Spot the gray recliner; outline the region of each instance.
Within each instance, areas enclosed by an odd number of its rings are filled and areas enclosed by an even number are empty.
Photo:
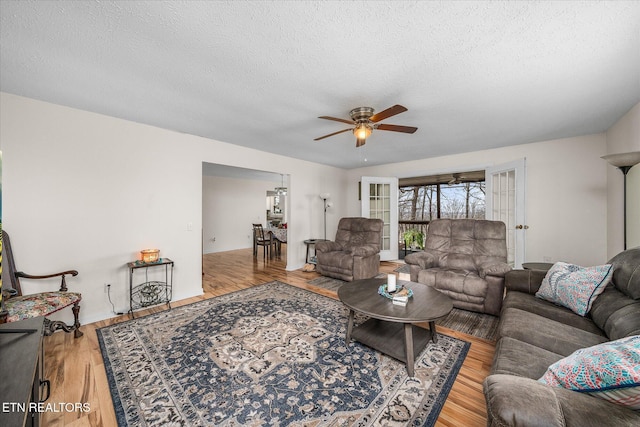
[[[422,283],[433,287],[449,296],[453,301],[454,307],[487,314],[499,315],[501,309],[504,292],[504,276],[512,268],[507,264],[506,225],[500,221],[465,219],[438,219],[430,222],[427,232],[424,251],[405,256],[405,262],[410,265],[411,281]]]
[[[342,218],[339,222],[335,240],[316,243],[317,271],[322,275],[348,281],[370,278],[375,276],[379,273],[381,241],[383,226],[383,221],[379,219],[373,219],[355,217],[351,218]]]

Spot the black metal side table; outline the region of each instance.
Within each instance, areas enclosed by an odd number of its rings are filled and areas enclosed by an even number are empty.
[[[130,271],[130,307],[129,314],[135,319],[134,310],[164,303],[171,309],[172,289],[174,262],[167,258],[160,258],[158,261],[146,263],[142,261],[129,262],[127,265]],[[165,269],[165,282],[156,280],[148,280],[149,268],[162,267],[163,265]],[[133,286],[134,271],[144,268],[145,276],[145,281]]]
[[[303,241],[304,244],[306,244],[306,263],[317,264],[317,262],[315,252],[315,247],[316,243],[325,241],[329,241],[325,239],[308,239]],[[314,252],[313,256],[310,256],[310,248],[312,247],[314,248]]]
[[[522,264],[523,269],[530,270],[537,270],[548,271],[553,265],[553,263],[541,262],[526,262]]]

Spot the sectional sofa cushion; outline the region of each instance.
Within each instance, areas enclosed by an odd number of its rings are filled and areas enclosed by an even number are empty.
[[[504,337],[497,342],[491,372],[491,374],[505,374],[519,376],[537,380],[544,374],[551,365],[564,357],[564,356],[535,346],[531,344],[509,337]],[[523,364],[523,360],[528,362]]]
[[[635,335],[640,335],[640,307],[640,300],[635,300],[630,298],[614,287],[610,286],[595,301],[589,315],[597,326],[602,329],[611,340],[614,340],[628,336]]]
[[[604,335],[603,331],[588,317],[578,316],[569,309],[541,299],[537,298],[532,294],[528,294],[521,292],[509,292],[505,298],[503,304],[503,308],[513,308],[525,311],[580,329],[596,334]]]
[[[582,330],[555,320],[537,315],[528,311],[512,308],[502,310],[499,328],[499,337],[510,337],[537,347],[566,357],[578,349],[599,344],[610,340],[605,335]]]

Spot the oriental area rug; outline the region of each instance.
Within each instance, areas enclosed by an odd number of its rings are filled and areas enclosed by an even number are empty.
[[[97,333],[119,426],[430,426],[434,424],[469,349],[470,343],[439,334],[437,344],[429,343],[415,362],[415,377],[408,377],[404,364],[356,342],[344,345],[348,311],[339,301],[276,281],[99,329]]]

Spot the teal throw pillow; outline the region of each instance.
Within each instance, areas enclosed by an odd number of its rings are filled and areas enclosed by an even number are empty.
[[[584,316],[588,313],[596,297],[602,293],[609,282],[613,271],[611,264],[589,267],[584,267],[563,262],[556,262],[547,273],[537,293],[536,297],[552,302],[570,309],[577,314]]]
[[[640,335],[636,335],[578,350],[566,357],[551,365],[546,372],[538,381],[545,384],[585,393],[634,410],[640,410]]]

